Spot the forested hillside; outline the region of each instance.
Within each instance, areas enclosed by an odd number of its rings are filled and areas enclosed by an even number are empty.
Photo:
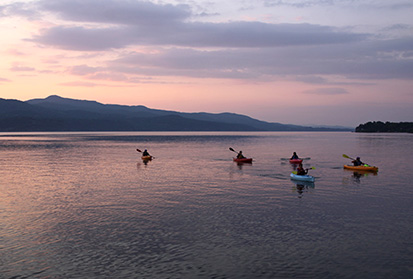
[[[355,131],[358,132],[381,132],[388,133],[392,132],[401,133],[413,133],[413,122],[399,122],[401,123],[387,122],[376,121],[372,122],[368,122],[364,124],[360,124],[356,129]]]

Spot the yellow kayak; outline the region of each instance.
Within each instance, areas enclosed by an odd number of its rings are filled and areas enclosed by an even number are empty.
[[[143,161],[144,160],[152,160],[153,157],[149,155],[147,156],[143,156],[141,157]]]
[[[366,165],[359,166],[345,165],[344,164],[344,169],[352,170],[365,171],[377,172],[378,171],[378,167]]]

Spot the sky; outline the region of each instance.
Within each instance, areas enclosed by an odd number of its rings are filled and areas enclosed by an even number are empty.
[[[104,104],[143,105],[151,108],[187,112],[232,112],[247,115],[260,120],[299,125],[337,125],[351,127],[370,121],[413,122],[413,0],[179,0],[151,1],[129,0],[0,0],[0,98],[26,100],[56,95],[68,98],[97,101]]]

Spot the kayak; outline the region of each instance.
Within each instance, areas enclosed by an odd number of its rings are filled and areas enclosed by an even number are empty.
[[[235,162],[242,163],[251,163],[253,159],[251,158],[243,158],[239,159],[237,158],[233,158],[234,163]]]
[[[302,163],[303,159],[290,159],[289,162],[293,164],[297,164]]]
[[[150,155],[146,156],[142,156],[142,158],[141,156],[142,160],[152,160],[153,157]]]
[[[309,175],[297,175],[293,173],[290,174],[291,179],[301,181],[314,182],[315,180],[315,178],[313,176]]]
[[[344,169],[352,170],[365,171],[377,172],[378,171],[378,167],[366,165],[358,166],[344,165]]]

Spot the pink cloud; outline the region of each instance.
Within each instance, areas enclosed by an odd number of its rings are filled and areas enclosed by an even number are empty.
[[[16,49],[9,49],[7,52],[8,55],[17,56],[24,56],[27,54]]]
[[[61,83],[59,84],[65,86],[82,87],[92,87],[99,86],[98,84],[89,82],[84,82],[79,81],[75,82],[69,82],[65,83]]]
[[[36,70],[35,68],[31,67],[16,65],[15,65],[11,67],[10,70],[16,72],[32,72]]]
[[[11,82],[11,80],[5,78],[1,78],[0,76],[0,82]]]

